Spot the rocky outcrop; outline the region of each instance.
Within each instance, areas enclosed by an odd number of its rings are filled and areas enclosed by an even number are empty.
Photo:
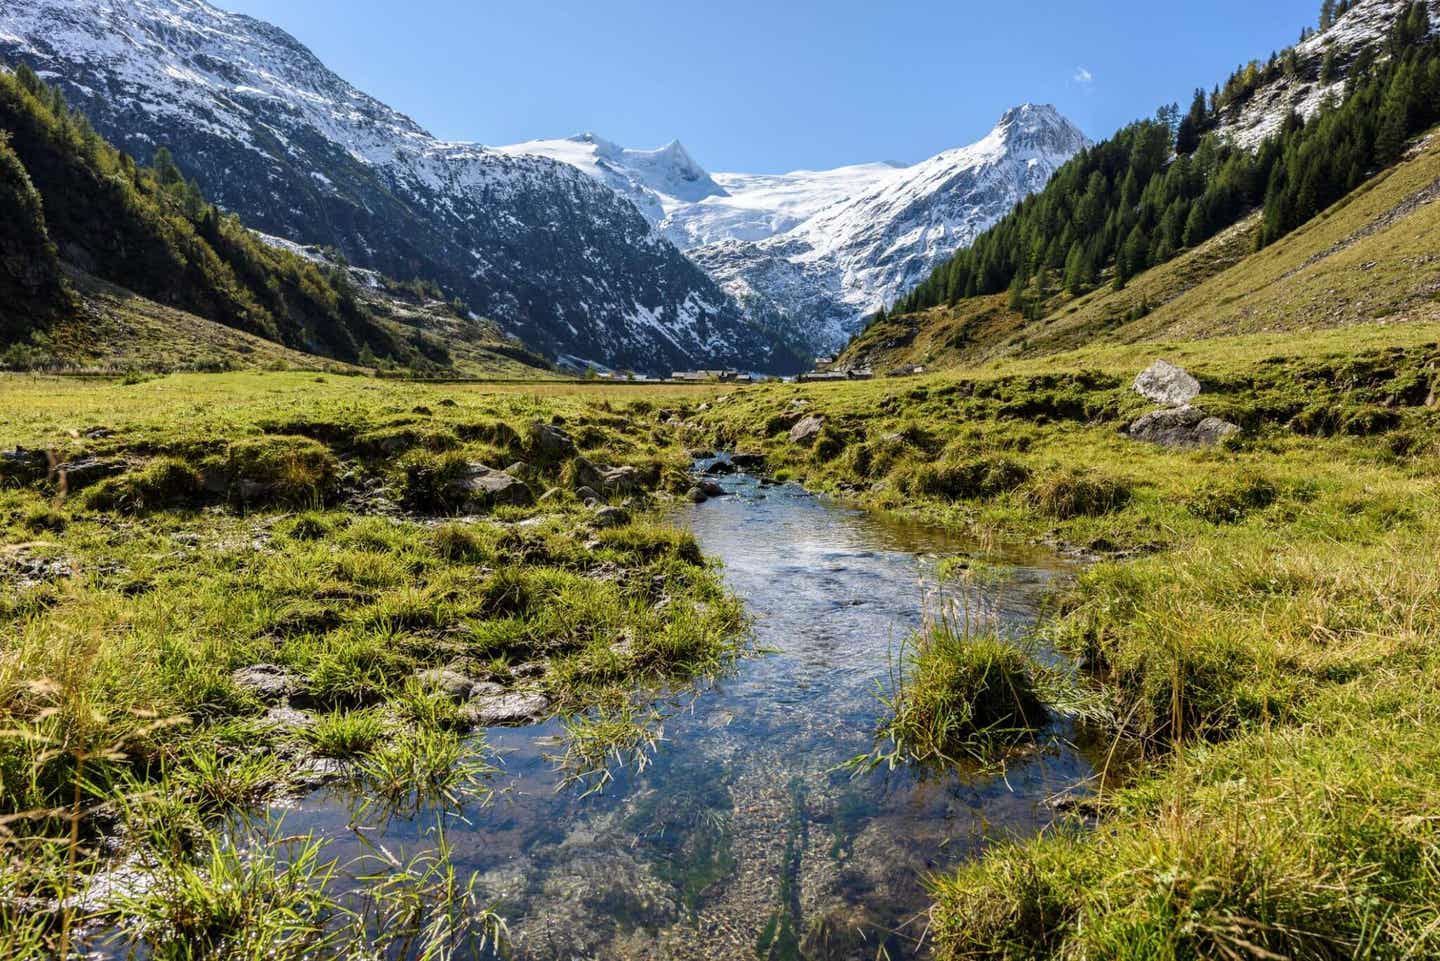
[[[1199,381],[1182,368],[1163,360],[1158,360],[1137,377],[1133,389],[1142,396],[1155,403],[1174,408],[1184,407],[1192,403],[1202,391]]]

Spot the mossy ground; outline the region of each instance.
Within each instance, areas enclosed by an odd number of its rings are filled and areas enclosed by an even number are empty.
[[[112,855],[146,864],[147,883],[175,895],[124,905],[122,919],[148,922],[130,933],[159,953],[204,943],[210,956],[320,957],[340,915],[319,909],[327,896],[282,873],[264,879],[203,839],[231,815],[288,789],[320,759],[335,759],[362,794],[402,807],[483,790],[485,747],[438,670],[471,682],[543,694],[555,709],[579,710],[640,684],[715,671],[739,649],[742,613],[688,535],[666,526],[654,513],[671,493],[687,488],[689,459],[659,418],[661,396],[639,393],[422,387],[363,378],[277,374],[176,375],[134,383],[21,376],[0,379],[6,414],[0,448],[30,451],[0,467],[0,843],[5,859],[0,946],[6,957],[51,956],[75,927],[76,911],[56,910]],[[407,466],[424,459],[454,458],[523,474],[540,503],[517,503],[457,518],[458,502],[412,512]],[[639,488],[602,493],[608,504],[583,504],[564,482],[577,455],[603,465],[634,466]],[[274,698],[232,676],[257,664],[288,681],[290,714],[273,710]],[[110,465],[108,477],[77,490],[48,467],[91,458]],[[562,427],[577,452],[540,457],[531,430],[535,423]],[[248,877],[276,915],[220,884],[231,875]],[[314,876],[325,875],[323,852],[307,849]]]
[[[1001,847],[937,885],[933,925],[941,958],[1393,958],[1434,956],[1440,897],[1435,636],[1440,632],[1440,412],[1434,407],[1440,336],[1435,326],[1374,324],[1308,334],[1255,334],[1182,344],[1103,347],[903,381],[685,389],[563,385],[542,389],[421,387],[312,375],[177,376],[131,385],[22,378],[0,380],[11,443],[134,461],[134,473],[168,460],[198,470],[253,438],[306,437],[330,452],[307,498],[252,502],[203,487],[152,510],[98,509],[15,473],[1,497],[11,569],[4,610],[10,638],[0,669],[11,728],[39,734],[7,749],[5,783],[12,807],[50,804],[54,817],[25,825],[33,836],[64,832],[74,758],[91,751],[103,793],[135,782],[171,785],[193,818],[249,802],[277,778],[284,753],[237,757],[233,744],[256,738],[260,707],[230,685],[229,670],[263,659],[306,677],[324,722],[309,733],[305,750],[369,760],[360,769],[392,791],[456,761],[455,708],[414,690],[415,671],[441,664],[500,678],[523,659],[550,658],[549,691],[564,703],[601,704],[587,695],[655,673],[701,669],[726,650],[740,615],[684,536],[642,522],[599,530],[570,493],[534,508],[506,507],[473,523],[406,516],[407,464],[464,455],[501,468],[515,458],[535,462],[537,491],[576,472],[527,454],[529,422],[561,423],[594,462],[637,466],[649,491],[683,491],[688,447],[762,453],[766,470],[865,505],[1010,539],[1078,549],[1093,559],[1045,629],[1052,645],[1075,658],[1095,716],[1146,759],[1129,786],[1102,796],[1097,830],[1062,825],[1038,840]],[[1128,385],[1158,355],[1186,365],[1206,387],[1199,403],[1245,429],[1216,450],[1172,451],[1126,439],[1120,429],[1149,407]],[[409,732],[417,746],[405,756],[373,747],[379,728]],[[804,415],[822,415],[826,426],[808,446],[789,441],[789,427]],[[644,750],[625,723],[586,751]],[[399,516],[375,506],[388,487]]]

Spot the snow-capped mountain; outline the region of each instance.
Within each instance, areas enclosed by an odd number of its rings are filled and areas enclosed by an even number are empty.
[[[792,229],[822,209],[860,193],[897,174],[899,166],[878,162],[822,171],[799,171],[783,174],[707,173],[678,141],[653,151],[623,148],[590,132],[561,140],[537,140],[495,149],[513,156],[541,156],[567,163],[597,179],[631,201],[663,234],[682,250],[728,240],[758,241]]]
[[[1295,47],[1297,66],[1295,73],[1261,86],[1241,103],[1234,105],[1221,122],[1221,132],[1243,145],[1253,148],[1279,129],[1290,112],[1295,111],[1308,120],[1318,112],[1328,98],[1341,99],[1352,67],[1364,51],[1369,51],[1379,57],[1386,56],[1385,45],[1399,17],[1409,7],[1409,0],[1360,0],[1326,30],[1315,34]],[[1440,28],[1440,0],[1428,0],[1432,27]],[[1322,81],[1322,67],[1328,55],[1334,66],[1333,76]]]
[[[566,140],[533,142],[500,149],[511,155],[539,155],[569,163],[629,198],[660,230],[746,307],[751,317],[816,352],[827,353],[843,344],[868,314],[893,300],[1047,181],[1056,169],[1088,143],[1082,133],[1051,106],[1024,105],[1009,111],[987,137],[970,146],[946,152],[911,167],[880,163],[776,175],[708,174],[677,142],[658,151],[625,150],[590,133]]]
[[[773,337],[749,323],[733,301],[656,231],[629,201],[568,163],[437,140],[408,118],[349,85],[281,29],[251,18],[222,11],[200,0],[0,0],[0,62],[26,62],[63,91],[106,137],[144,161],[165,145],[209,196],[259,230],[308,244],[334,246],[352,262],[396,276],[432,278],[540,350],[644,371],[699,365],[781,370],[795,363]],[[652,166],[678,170],[684,160],[661,150]]]
[[[926,277],[936,266],[1010,211],[1020,200],[1043,187],[1057,169],[1089,143],[1083,133],[1050,106],[1026,105],[1008,111],[989,135],[972,145],[947,152],[881,178],[860,193],[827,206],[790,230],[759,242],[727,241],[690,250],[689,255],[750,311],[821,354],[842,346],[868,316]]]

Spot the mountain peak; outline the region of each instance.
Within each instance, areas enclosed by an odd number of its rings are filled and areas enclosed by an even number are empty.
[[[1090,143],[1083,132],[1052,105],[1027,102],[1005,111],[990,135],[1013,149],[1040,149],[1056,152],[1074,153]]]

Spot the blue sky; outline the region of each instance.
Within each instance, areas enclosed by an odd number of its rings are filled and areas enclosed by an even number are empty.
[[[1133,0],[1100,3],[948,0],[731,0],[721,4],[644,0],[404,0],[215,0],[220,6],[273,21],[295,35],[342,75],[445,138],[500,144],[593,131],[628,146],[653,147],[678,137],[709,170],[776,172],[878,160],[912,162],[981,137],[1007,107],[1025,101],[1054,103],[1093,137],[1100,137],[1172,100],[1186,104],[1195,86],[1220,83],[1237,64],[1292,44],[1318,13],[1319,0],[1213,0],[1175,3]]]

